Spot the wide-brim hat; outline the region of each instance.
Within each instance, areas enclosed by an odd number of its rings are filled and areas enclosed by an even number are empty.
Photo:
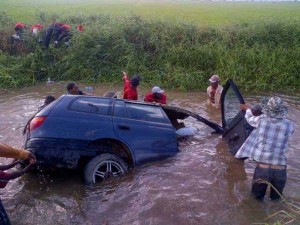
[[[278,119],[286,117],[288,113],[288,109],[286,105],[285,107],[283,100],[279,97],[275,96],[276,97],[266,98],[262,101],[261,107],[262,105],[263,109],[263,112],[268,116],[272,118],[278,118]]]

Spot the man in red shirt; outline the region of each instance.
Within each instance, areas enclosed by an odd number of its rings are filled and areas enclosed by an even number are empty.
[[[154,86],[152,89],[151,93],[149,93],[144,97],[144,101],[147,102],[151,102],[163,104],[166,104],[166,96],[164,92],[164,90],[163,90],[159,87],[158,86]]]
[[[123,98],[125,99],[132,100],[137,100],[138,98],[137,88],[141,79],[142,78],[138,75],[136,75],[130,80],[129,81],[128,75],[124,72],[121,74],[123,75],[122,79],[124,82]]]

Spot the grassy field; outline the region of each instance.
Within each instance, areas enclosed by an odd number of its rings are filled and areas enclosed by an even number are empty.
[[[143,83],[160,85],[165,88],[173,88],[187,90],[205,88],[209,77],[214,73],[219,74],[223,80],[233,78],[243,90],[254,91],[300,92],[300,4],[295,2],[286,3],[246,2],[153,1],[82,0],[42,1],[24,0],[0,1],[0,87],[15,87],[34,84],[40,81],[44,81],[49,77],[55,80],[81,80],[88,82],[116,83],[120,81],[120,71],[126,70],[129,74],[138,73],[142,74]],[[54,20],[65,22],[71,25],[73,34],[71,47],[62,46],[58,48],[51,47],[46,50],[41,46],[29,35],[23,43],[19,46],[7,44],[6,40],[13,32],[14,23],[18,20],[27,24],[40,23],[46,26]],[[78,33],[74,28],[79,23],[85,24],[86,32]]]
[[[65,17],[75,15],[82,15],[84,16],[92,14],[109,14],[116,16],[138,15],[148,19],[158,19],[172,21],[183,21],[205,26],[210,25],[220,25],[245,22],[253,21],[278,20],[300,20],[300,4],[291,2],[279,2],[275,3],[269,2],[213,2],[191,1],[167,1],[159,0],[156,1],[112,0],[46,0],[0,0],[0,9],[4,11],[16,21],[22,21],[26,23],[34,23],[36,14],[41,11],[46,11],[51,14],[54,13],[61,17]]]

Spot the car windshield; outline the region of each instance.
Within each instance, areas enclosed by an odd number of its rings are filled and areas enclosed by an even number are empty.
[[[232,88],[233,87],[229,87],[225,96],[224,103],[224,111],[225,127],[227,128],[230,123],[234,118],[240,111],[240,104],[239,100],[234,91]]]

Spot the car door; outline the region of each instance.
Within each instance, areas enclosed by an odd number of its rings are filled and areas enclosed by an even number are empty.
[[[167,117],[161,107],[153,105],[136,103],[122,100],[116,100],[114,107],[113,118],[116,136],[130,147],[134,154],[136,163],[137,164],[144,162],[166,157],[176,154],[178,150],[176,135],[175,130]]]
[[[221,97],[222,124],[224,131],[223,136],[226,140],[228,144],[230,153],[234,156],[238,150],[247,138],[253,129],[247,123],[244,117],[245,112],[240,110],[240,104],[245,104],[244,100],[238,88],[234,82],[230,78],[225,85]]]

